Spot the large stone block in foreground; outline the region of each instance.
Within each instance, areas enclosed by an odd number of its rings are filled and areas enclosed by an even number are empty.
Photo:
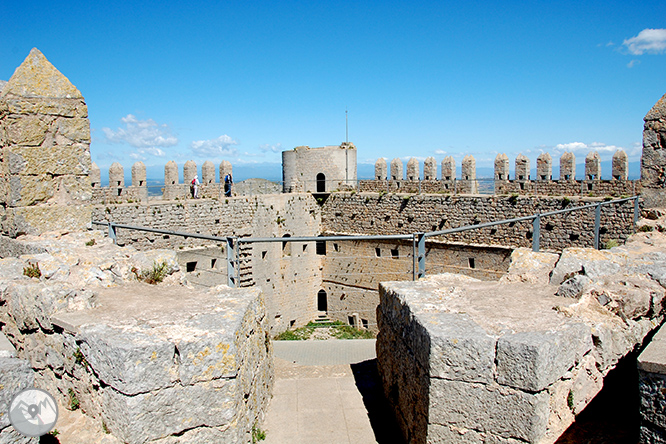
[[[507,278],[497,282],[489,282],[452,274],[432,276],[416,282],[389,282],[380,284],[379,331],[377,342],[378,365],[385,393],[393,409],[406,441],[412,443],[553,443],[601,389],[604,376],[653,329],[663,321],[664,288],[658,283],[666,268],[666,257],[662,254],[666,241],[660,232],[648,235],[639,235],[626,246],[615,248],[594,259],[594,267],[585,267],[592,253],[582,248],[562,253],[563,267],[575,270],[572,275],[563,274],[563,285],[548,284],[548,277],[559,265],[549,257],[538,263],[550,265],[535,268],[529,273],[522,262],[535,262],[533,255],[517,250]],[[568,292],[569,297],[556,295],[570,279],[585,278],[578,292]]]

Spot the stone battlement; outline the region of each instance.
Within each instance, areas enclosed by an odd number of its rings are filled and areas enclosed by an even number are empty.
[[[575,155],[567,151],[560,158],[560,180],[554,180],[552,173],[552,156],[543,152],[537,159],[535,179],[530,176],[530,160],[520,153],[515,160],[515,176],[510,180],[509,159],[505,154],[497,154],[494,165],[494,194],[499,195],[514,194],[523,195],[584,196],[594,197],[632,195],[638,194],[641,190],[640,181],[628,180],[628,159],[624,150],[619,150],[613,155],[611,180],[602,180],[600,158],[598,152],[590,152],[586,158],[584,180],[575,180],[576,172]],[[473,156],[469,155],[462,160],[461,176],[457,178],[455,160],[450,156],[442,160],[439,179],[437,173],[437,164],[434,157],[428,157],[423,164],[423,172],[421,176],[419,160],[412,158],[407,162],[406,174],[403,174],[403,162],[397,157],[390,162],[390,175],[385,158],[381,158],[376,161],[374,180],[359,181],[359,191],[372,192],[434,193],[455,194],[477,194],[480,190],[476,169],[476,162]]]

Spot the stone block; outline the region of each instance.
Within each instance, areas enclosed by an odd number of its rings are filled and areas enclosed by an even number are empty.
[[[124,395],[133,395],[172,386],[177,378],[177,368],[174,361],[175,351],[174,345],[167,341],[130,328],[123,330],[109,327],[105,325],[83,326],[76,339],[80,344],[81,351],[86,360],[100,380]]]
[[[45,175],[87,175],[90,169],[90,158],[89,149],[86,144],[77,143],[68,145],[59,145],[55,147],[9,146],[7,150],[10,159],[9,170],[11,174],[31,175],[40,176],[40,180],[49,180]]]
[[[537,332],[523,332],[502,336],[497,342],[497,381],[501,384],[532,392],[539,392],[560,378],[568,370],[573,367],[580,357],[592,348],[590,328],[582,324],[572,324],[565,329],[553,331]]]
[[[503,282],[525,282],[545,285],[549,283],[549,276],[560,256],[552,253],[538,253],[526,248],[516,248],[511,255],[511,261],[508,273],[500,279]]]
[[[11,176],[9,181],[10,187],[10,206],[16,207],[19,206],[25,207],[45,202],[54,196],[56,189],[56,180],[47,174],[32,176]]]
[[[495,384],[480,384],[431,378],[430,390],[429,423],[454,426],[458,428],[472,429],[505,438],[513,438],[530,442],[538,442],[546,432],[549,414],[549,397],[547,393],[529,393]]]
[[[19,118],[14,118],[6,119],[5,124],[6,135],[8,143],[13,145],[38,146],[44,142],[48,127],[48,123],[38,116],[23,116]]]
[[[436,314],[419,314],[418,319],[427,327],[427,331],[430,336],[430,377],[434,377],[471,382],[490,382],[493,378],[496,339],[488,335],[480,326],[461,314],[438,313]]]
[[[562,282],[576,274],[582,274],[594,280],[603,276],[613,275],[621,271],[626,264],[623,257],[616,255],[609,251],[602,251],[585,248],[580,248],[572,247],[563,251],[560,258],[551,274],[550,283],[554,285],[560,285]]]
[[[3,229],[8,236],[16,236],[19,234],[37,234],[49,231],[64,230],[81,230],[85,229],[90,225],[92,210],[90,206],[86,205],[71,205],[67,206],[45,205],[11,208],[7,209],[7,218],[4,222]]]
[[[90,143],[90,129],[89,120],[86,118],[79,118],[59,117],[56,121],[56,136],[62,136],[73,143]]]
[[[102,413],[105,423],[113,435],[127,443],[140,443],[153,440],[201,426],[216,427],[229,425],[234,418],[238,399],[236,380],[221,379],[216,381],[186,386],[178,385],[148,393],[128,396],[109,387],[103,389],[102,400],[103,406]]]
[[[88,113],[86,103],[81,99],[64,99],[30,98],[11,96],[13,97],[6,97],[4,101],[8,114],[41,114],[58,116],[88,118]]]

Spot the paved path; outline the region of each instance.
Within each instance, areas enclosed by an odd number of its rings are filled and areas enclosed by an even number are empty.
[[[269,405],[263,428],[266,432],[265,444],[339,444],[396,443],[395,425],[388,414],[377,379],[375,353],[375,340],[323,340],[319,341],[274,341],[276,376],[273,397]]]

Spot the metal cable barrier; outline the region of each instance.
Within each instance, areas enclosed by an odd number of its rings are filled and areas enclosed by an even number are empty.
[[[541,219],[560,214],[591,209],[595,210],[594,237],[594,249],[600,249],[601,206],[618,204],[630,201],[634,201],[633,222],[633,231],[635,231],[639,215],[639,196],[630,197],[601,202],[515,218],[464,226],[437,231],[390,235],[346,235],[266,238],[226,237],[213,236],[195,233],[189,233],[105,222],[92,221],[94,225],[108,226],[108,236],[116,242],[118,229],[136,230],[140,231],[208,240],[226,244],[228,286],[233,287],[238,287],[240,282],[240,267],[241,263],[239,247],[242,244],[269,243],[349,241],[393,240],[412,241],[412,253],[410,258],[412,262],[412,279],[416,280],[424,276],[426,272],[426,247],[425,242],[427,238],[474,230],[525,221],[531,221],[533,229],[532,233],[532,250],[536,252],[540,251]]]

